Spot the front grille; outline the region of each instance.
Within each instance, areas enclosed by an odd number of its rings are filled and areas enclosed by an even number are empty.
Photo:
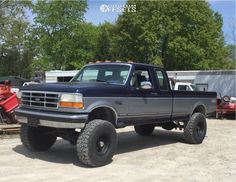
[[[39,107],[42,108],[58,108],[59,97],[59,93],[46,92],[28,91],[22,91],[21,102],[23,106]]]

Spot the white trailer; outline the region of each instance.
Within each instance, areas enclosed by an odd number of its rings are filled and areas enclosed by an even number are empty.
[[[45,80],[46,83],[64,82],[66,82],[70,80],[71,78],[77,74],[79,70],[62,71],[60,71],[62,70],[54,70],[50,71],[46,71],[45,76],[46,77]]]

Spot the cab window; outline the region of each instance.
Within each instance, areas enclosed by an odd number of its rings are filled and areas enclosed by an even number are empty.
[[[131,87],[134,87],[139,88],[141,86],[141,82],[147,81],[151,83],[152,83],[151,80],[150,74],[148,70],[149,69],[139,69],[137,67],[133,73],[130,83]]]
[[[164,75],[163,71],[156,69],[155,68],[156,77],[158,82],[159,88],[161,91],[167,91],[168,89],[167,81]]]

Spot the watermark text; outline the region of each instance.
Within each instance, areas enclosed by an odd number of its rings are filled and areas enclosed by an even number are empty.
[[[100,7],[100,11],[104,13],[115,12],[119,13],[126,12],[135,13],[136,11],[136,7],[135,3],[134,5],[123,5],[111,4],[113,5],[109,4],[110,5],[106,4],[102,4]]]

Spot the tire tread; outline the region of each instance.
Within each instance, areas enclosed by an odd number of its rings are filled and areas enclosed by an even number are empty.
[[[98,126],[105,125],[111,125],[113,128],[113,125],[109,122],[104,120],[96,119],[94,120],[89,122],[84,129],[78,138],[77,143],[77,155],[80,161],[86,165],[90,166],[95,167],[103,165],[104,164],[98,164],[92,161],[89,155],[89,141],[90,137],[96,129]],[[114,150],[116,149],[115,147]]]
[[[20,138],[23,145],[29,150],[33,152],[44,151],[48,150],[55,142],[57,138],[56,135],[48,135],[47,138],[48,136],[47,140],[37,141],[34,138],[32,134],[33,132],[31,127],[26,124],[21,124]],[[36,132],[35,130],[34,132]]]
[[[194,113],[191,117],[186,126],[184,130],[184,133],[185,139],[188,143],[195,144],[199,144],[203,142],[201,141],[199,142],[194,136],[194,129],[196,120],[201,117],[202,120],[204,118],[205,121],[205,116],[201,113]],[[205,122],[204,120],[203,122]]]

